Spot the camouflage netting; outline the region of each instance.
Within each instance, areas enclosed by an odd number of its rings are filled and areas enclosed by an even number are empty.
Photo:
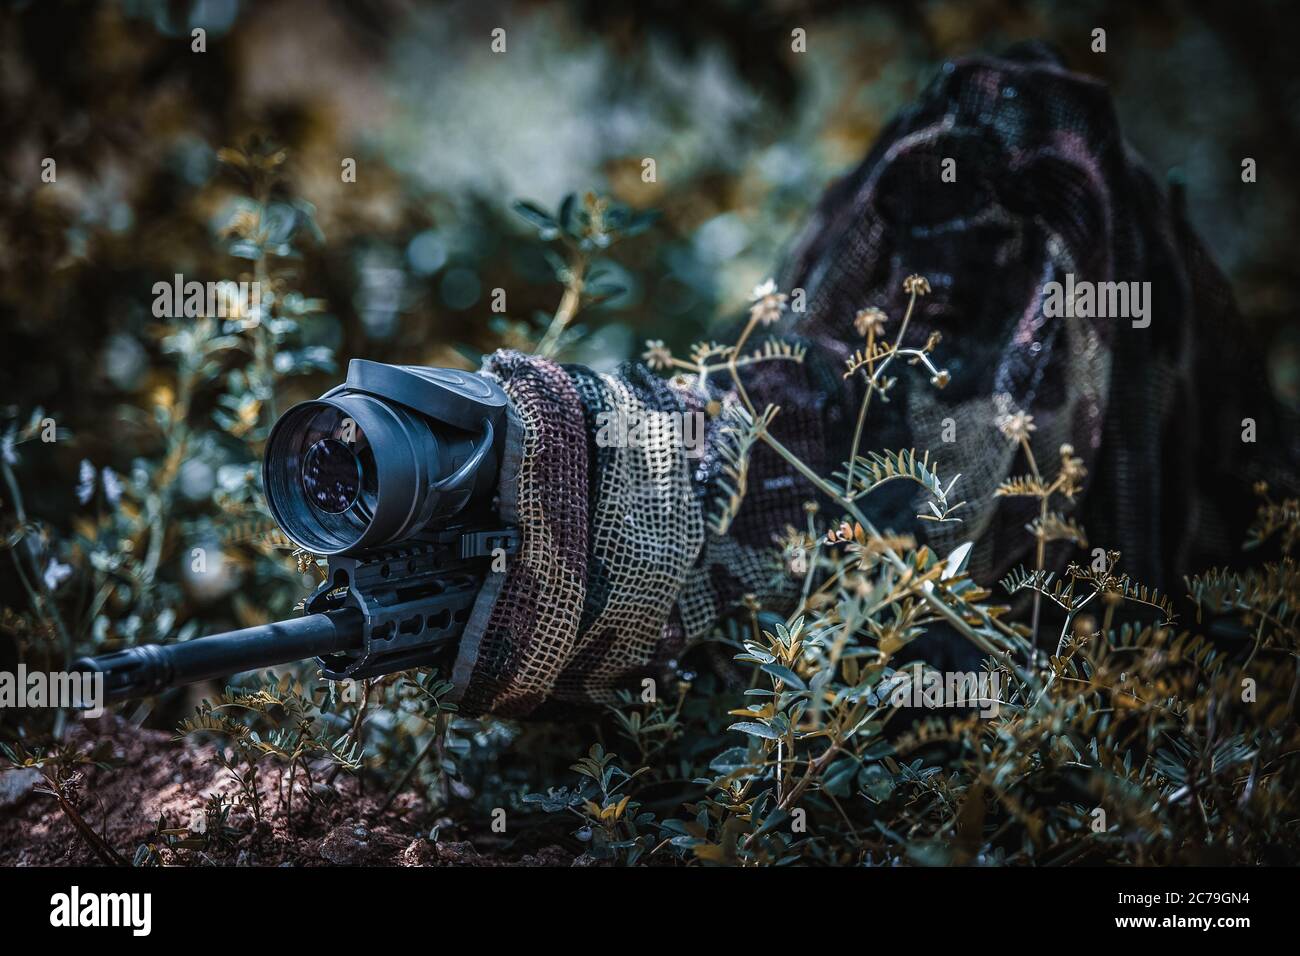
[[[918,103],[895,119],[863,163],[825,195],[779,277],[782,291],[805,290],[806,311],[786,316],[772,331],[809,348],[805,362],[756,365],[743,377],[755,407],[781,406],[771,432],[820,474],[829,475],[846,456],[864,384],[842,378],[843,362],[863,342],[852,326],[857,310],[877,305],[891,315],[890,336],[905,306],[904,277],[925,275],[934,291],[919,302],[907,339],[919,345],[933,329],[944,333],[935,358],[953,377],[944,391],[905,369],[888,403],[872,408],[864,449],[929,448],[943,476],[962,473],[963,525],[916,523],[912,492],[898,482],[865,500],[880,528],[915,534],[942,550],[973,538],[973,576],[988,584],[1027,557],[1032,504],[991,496],[998,483],[1024,466],[994,423],[1001,413],[1022,410],[1034,415],[1033,452],[1046,471],[1055,471],[1060,445],[1070,443],[1089,469],[1089,489],[1075,510],[1094,544],[1122,551],[1122,568],[1150,586],[1174,587],[1184,573],[1232,558],[1251,518],[1253,480],[1293,487],[1299,437],[1294,414],[1275,405],[1224,278],[1145,168],[1124,145],[1107,92],[1095,81],[1067,72],[1044,50],[1030,45],[1000,58],[974,58],[947,65]],[[762,445],[754,453],[747,497],[726,538],[706,530],[722,428],[713,418],[700,459],[691,459],[671,428],[652,426],[638,448],[600,447],[595,439],[601,411],[683,412],[736,398],[680,381],[669,384],[637,365],[608,376],[515,353],[498,353],[483,369],[503,384],[517,412],[502,490],[523,531],[523,553],[481,598],[455,670],[465,710],[515,716],[549,713],[573,704],[601,703],[674,657],[744,593],[779,606],[790,583],[774,566],[773,538],[787,526],[802,528],[811,487],[785,461]],[[1130,318],[1044,318],[1044,286],[1070,273],[1076,282],[1151,282],[1150,326],[1134,329]],[[1256,420],[1257,444],[1242,445],[1242,418]],[[940,177],[946,158],[956,159],[956,183]],[[1062,565],[1069,546],[1061,543],[1048,556]],[[942,441],[946,419],[955,441]]]
[[[513,413],[503,474],[503,515],[524,530],[521,552],[481,598],[462,642],[454,674],[464,710],[518,716],[535,713],[542,704],[575,705],[612,702],[617,689],[658,667],[690,639],[706,632],[736,588],[762,592],[772,576],[771,559],[717,537],[704,549],[709,460],[691,461],[674,415],[702,409],[698,392],[664,382],[636,365],[609,376],[512,352],[499,352],[488,360],[482,372],[495,378],[510,395]],[[602,444],[595,439],[608,415],[643,423],[636,443]]]

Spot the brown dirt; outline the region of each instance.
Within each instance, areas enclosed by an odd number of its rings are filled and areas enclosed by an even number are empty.
[[[435,843],[425,838],[435,823],[441,823],[439,835],[460,836],[451,821],[437,821],[414,795],[404,794],[381,816],[384,793],[363,791],[357,778],[341,773],[328,785],[329,767],[312,768],[315,786],[308,785],[300,771],[294,790],[292,827],[289,818],[287,775],[266,764],[262,774],[263,823],[256,825],[251,811],[236,806],[227,823],[233,830],[228,840],[201,848],[174,848],[158,832],[160,817],[164,828],[182,828],[202,818],[206,799],[215,794],[235,797],[237,785],[212,757],[212,747],[173,739],[169,733],[135,728],[112,715],[79,724],[71,732],[71,740],[85,750],[108,743],[114,765],[110,770],[88,765],[73,798],[74,808],[111,849],[129,864],[141,845],[154,844],[161,862],[172,865],[326,866],[331,865],[414,866],[465,865],[497,866],[572,865],[583,861],[559,846],[549,846],[532,854],[510,857],[476,850],[469,841],[444,838]],[[40,791],[44,783],[30,771],[0,772],[0,866],[92,865],[104,862],[52,795]]]

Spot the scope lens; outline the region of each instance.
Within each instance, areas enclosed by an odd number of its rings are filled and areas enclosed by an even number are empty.
[[[398,403],[371,394],[337,390],[317,400],[299,404],[285,412],[269,434],[263,468],[263,480],[270,512],[287,537],[305,550],[318,555],[349,554],[403,540],[419,532],[433,520],[450,518],[465,508],[475,490],[478,471],[467,471],[468,478],[443,488],[439,483],[473,461],[478,441],[474,434],[437,422]]]
[[[315,554],[335,554],[354,546],[370,528],[379,506],[379,468],[370,434],[362,420],[374,422],[363,407],[348,409],[337,403],[308,402],[287,411],[269,436],[264,471],[265,488],[272,513],[289,539]]]
[[[334,438],[326,438],[318,441],[309,449],[304,459],[302,475],[303,486],[309,502],[316,508],[328,514],[342,514],[356,503],[361,487],[361,467],[357,457],[342,441]]]

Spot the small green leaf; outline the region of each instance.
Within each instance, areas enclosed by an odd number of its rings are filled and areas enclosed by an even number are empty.
[[[806,690],[807,686],[802,679],[789,668],[783,665],[768,662],[761,667],[763,671],[797,690]]]
[[[771,728],[766,725],[761,723],[743,721],[732,724],[728,728],[728,730],[739,731],[747,734],[765,739],[774,740],[779,738],[779,735]]]

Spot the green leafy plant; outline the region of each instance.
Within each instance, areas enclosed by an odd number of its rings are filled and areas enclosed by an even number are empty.
[[[702,394],[733,393],[708,409],[722,421],[722,475],[708,513],[712,532],[725,534],[745,502],[752,452],[763,445],[789,463],[819,495],[773,545],[772,567],[798,584],[790,606],[764,607],[752,596],[680,665],[673,693],[645,699],[630,692],[602,713],[547,724],[464,718],[449,701],[448,675],[432,668],[342,685],[317,683],[309,664],[237,682],[181,722],[177,735],[208,743],[230,786],[198,807],[203,825],[161,819],[134,852],[136,864],[222,859],[233,849],[232,811],[251,813],[259,839],[282,811],[292,840],[318,810],[315,794],[346,773],[381,794],[366,813],[502,847],[560,845],[595,862],[651,865],[1192,863],[1295,860],[1300,741],[1294,719],[1300,580],[1294,560],[1296,502],[1260,489],[1259,517],[1247,543],[1260,554],[1275,543],[1283,554],[1249,569],[1211,569],[1186,581],[1186,595],[1161,595],[1125,573],[1118,553],[1049,570],[1047,546],[1085,548],[1088,537],[1068,511],[1084,472],[1068,445],[1046,470],[1032,456],[1032,419],[1009,406],[998,423],[1027,466],[995,493],[1033,502],[1034,564],[1011,572],[996,595],[968,575],[969,541],[944,554],[869,521],[864,501],[901,481],[917,488],[920,520],[957,527],[963,514],[960,476],[944,473],[923,449],[864,449],[867,416],[888,411],[896,378],[911,369],[936,389],[949,385],[938,336],[909,341],[910,316],[929,283],[909,277],[907,310],[892,334],[888,315],[865,306],[854,323],[863,341],[845,367],[863,390],[849,457],[821,474],[771,434],[782,409],[754,405],[742,382],[747,367],[805,360],[802,345],[755,334],[784,315],[786,298],[771,282],[759,286],[735,344],[701,340],[681,359],[656,338],[642,356],[653,369],[691,376]],[[8,413],[4,424],[5,540],[27,601],[0,618],[26,660],[57,660],[149,640],[189,640],[215,616],[188,612],[181,566],[192,548],[215,542],[249,585],[218,605],[241,624],[286,614],[320,564],[289,546],[268,521],[254,475],[262,441],[293,375],[334,369],[333,352],[310,335],[326,304],[298,289],[299,245],[318,241],[310,207],[288,193],[283,151],[259,143],[221,155],[242,190],[219,207],[212,261],[268,285],[259,315],[159,321],[153,331],[160,360],[147,407],[126,413],[154,449],[124,469],[86,462],[76,489],[82,503],[66,536],[25,511],[18,468],[48,422],[46,412]],[[624,269],[608,250],[651,226],[655,216],[592,194],[567,198],[554,212],[523,202],[515,210],[535,228],[561,299],[554,312],[489,325],[497,343],[556,357],[582,343],[586,311],[616,302]],[[99,860],[123,862],[85,808],[86,779],[116,771],[94,749],[66,742],[67,719],[23,725],[6,766],[42,769],[44,786]],[[939,631],[973,647],[997,699],[954,699],[946,687],[907,706],[942,673],[920,652],[922,637]],[[199,501],[182,490],[187,462],[210,466],[217,481]],[[486,823],[500,807],[522,822],[503,840]],[[1039,630],[1060,620],[1054,653],[1039,651]],[[1033,599],[1027,622],[1012,607],[1023,595]],[[295,825],[294,790],[308,795]]]
[[[285,674],[277,678],[270,675],[253,689],[232,688],[212,702],[205,700],[197,707],[194,715],[182,721],[176,736],[220,737],[229,742],[232,748],[230,756],[220,747],[217,759],[238,785],[241,797],[259,824],[263,820],[262,797],[258,782],[259,765],[267,758],[277,760],[288,767],[287,797],[283,801],[290,826],[293,820],[293,796],[297,773],[302,772],[309,786],[305,792],[310,795],[313,781],[310,769],[311,758],[322,758],[343,769],[354,771],[361,766],[361,750],[348,734],[330,737],[317,704],[299,692],[291,675]],[[272,723],[268,729],[260,730],[242,716],[266,718]]]
[[[581,310],[607,302],[626,290],[617,283],[620,267],[605,254],[616,242],[645,232],[659,216],[656,212],[640,212],[588,191],[580,198],[575,194],[566,195],[555,212],[549,212],[534,203],[521,200],[514,203],[513,210],[533,226],[542,240],[560,246],[561,252],[546,248],[547,259],[565,290],[553,316],[543,320],[544,331],[533,347],[537,355],[551,358],[582,331],[571,327]]]

